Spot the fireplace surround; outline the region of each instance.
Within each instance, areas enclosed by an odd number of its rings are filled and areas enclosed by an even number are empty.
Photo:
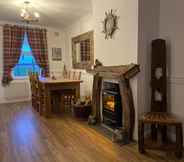
[[[94,75],[93,84],[92,105],[92,113],[89,118],[88,122],[90,123],[88,124],[94,124],[102,122],[103,120],[101,116],[101,96],[102,88],[103,84],[102,83],[104,79],[110,79],[117,80],[119,85],[120,97],[122,102],[121,106],[122,110],[122,130],[124,130],[128,137],[128,140],[131,141],[133,140],[133,135],[135,119],[135,113],[133,99],[132,92],[129,81],[132,78],[140,71],[139,65],[135,64],[124,65],[116,66],[103,66],[103,65],[100,61],[96,60],[95,65],[93,69],[88,69],[87,72]]]

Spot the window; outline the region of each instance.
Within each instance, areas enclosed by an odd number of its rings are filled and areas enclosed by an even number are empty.
[[[12,74],[14,78],[25,78],[27,77],[29,72],[38,72],[39,76],[41,73],[41,69],[38,64],[37,64],[32,52],[30,45],[29,45],[27,33],[26,34],[25,32],[24,37],[21,50],[21,54],[18,62],[14,68],[13,67]]]

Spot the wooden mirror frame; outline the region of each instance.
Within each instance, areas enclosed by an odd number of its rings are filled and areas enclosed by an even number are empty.
[[[91,67],[94,63],[94,39],[93,35],[94,33],[93,31],[89,31],[89,32],[82,34],[72,38],[72,60],[73,68],[76,69],[90,69]],[[89,53],[90,51],[89,57],[90,55],[90,59],[89,61],[77,62],[76,44],[81,42],[85,40],[86,40],[89,39],[90,41],[90,48]]]

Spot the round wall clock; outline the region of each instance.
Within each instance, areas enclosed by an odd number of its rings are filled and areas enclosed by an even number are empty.
[[[116,15],[115,14],[113,10],[109,11],[111,12],[105,12],[106,17],[105,18],[103,22],[103,32],[105,35],[105,39],[109,39],[110,37],[112,40],[112,37],[116,30],[119,29],[118,26],[118,16]]]

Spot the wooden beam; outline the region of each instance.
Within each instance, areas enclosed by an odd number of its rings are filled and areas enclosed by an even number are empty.
[[[100,76],[103,77],[117,78],[121,76],[124,76],[124,78],[129,79],[136,75],[140,70],[139,65],[133,64],[128,64],[130,65],[113,66],[99,66],[93,69],[88,69],[87,72],[92,74],[95,75],[97,74],[95,73],[99,73]]]
[[[93,89],[92,102],[92,116],[96,118],[96,119],[98,123],[101,119],[100,118],[100,104],[101,94],[102,82],[102,78],[98,75],[100,74],[96,74],[94,77],[93,85]]]

